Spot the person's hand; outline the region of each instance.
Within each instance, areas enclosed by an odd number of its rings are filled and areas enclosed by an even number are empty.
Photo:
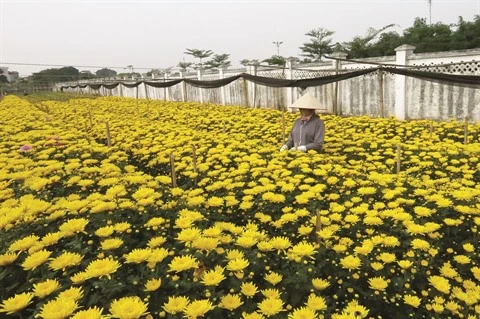
[[[299,145],[296,149],[296,150],[304,152],[307,152],[307,150],[306,146],[302,145],[300,147]],[[295,150],[295,147],[292,147],[291,150]]]
[[[280,151],[284,151],[288,149],[288,147],[286,144],[284,145],[280,148]]]

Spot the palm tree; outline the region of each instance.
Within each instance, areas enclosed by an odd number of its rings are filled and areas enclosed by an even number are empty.
[[[182,61],[184,62],[179,62],[177,66],[184,72],[185,72],[187,68],[191,67],[193,63],[189,62],[188,62]]]
[[[212,57],[213,58],[205,63],[206,64],[208,68],[212,68],[229,67],[231,64],[232,63],[228,60],[230,55],[228,54],[216,54]]]
[[[200,66],[201,69],[203,66],[203,61],[202,59],[210,57],[213,53],[213,51],[209,50],[190,49],[187,48],[185,54],[191,55],[197,58],[199,58],[200,62],[199,66]]]

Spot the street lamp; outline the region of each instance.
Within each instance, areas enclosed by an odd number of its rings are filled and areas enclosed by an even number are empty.
[[[133,65],[128,65],[127,68],[130,69],[130,73],[132,80],[133,78],[133,72],[134,68]]]
[[[277,55],[280,56],[280,50],[279,52],[280,45],[284,42],[278,41],[274,41],[273,44],[275,44],[277,47]]]

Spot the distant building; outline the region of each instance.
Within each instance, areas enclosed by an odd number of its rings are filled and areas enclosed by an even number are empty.
[[[10,82],[10,79],[8,73],[8,67],[6,67],[0,66],[0,71],[1,69],[0,75],[2,75],[6,77],[9,82]]]
[[[17,82],[19,79],[19,73],[16,71],[8,71],[9,68],[8,67],[0,66],[0,68],[2,71],[1,73],[0,71],[0,75],[4,75],[10,83]]]
[[[18,82],[20,77],[19,76],[19,72],[15,71],[9,71],[8,74],[10,78],[10,83]],[[8,79],[8,76],[7,77]]]

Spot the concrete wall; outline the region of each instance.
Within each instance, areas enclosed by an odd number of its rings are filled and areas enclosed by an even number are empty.
[[[287,68],[279,68],[260,66],[249,66],[244,69],[212,71],[213,70],[183,74],[170,74],[165,80],[184,78],[207,80],[214,80],[232,76],[245,72],[256,75],[281,79],[301,79],[331,75],[337,73],[375,67],[375,63],[396,65],[400,68],[406,66],[418,66],[418,70],[453,74],[480,75],[480,49],[415,54],[412,46],[404,45],[396,49],[396,55],[363,59],[359,62],[330,60],[317,63],[301,64],[287,63]],[[461,119],[467,116],[473,121],[480,122],[480,89],[466,88],[435,83],[383,72],[383,112],[385,116],[395,116],[400,119],[409,119],[428,118],[444,120],[454,118]],[[244,81],[240,79],[222,88],[210,89],[201,89],[181,83],[170,88],[145,88],[143,84],[136,88],[129,89],[121,85],[113,90],[100,90],[97,94],[179,101],[189,101],[230,105],[243,105],[254,107],[282,109],[292,104],[303,92],[298,88],[271,88]],[[380,105],[379,73],[375,72],[333,84],[309,88],[325,107],[324,112],[334,112],[335,106],[339,113],[347,115],[359,115],[380,116],[382,112]],[[96,93],[89,89],[75,89],[79,93]],[[345,55],[340,53],[335,56],[343,59]],[[65,85],[73,85],[77,83],[70,83]]]

